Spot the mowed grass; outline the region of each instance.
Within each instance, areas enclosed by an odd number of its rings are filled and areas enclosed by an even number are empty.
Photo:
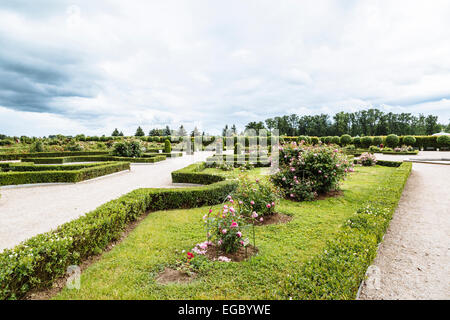
[[[287,275],[297,273],[302,264],[323,250],[326,241],[334,236],[344,221],[372,197],[379,187],[386,183],[386,179],[396,168],[377,167],[358,167],[342,185],[343,196],[316,201],[299,203],[283,200],[279,206],[278,211],[293,216],[293,221],[282,225],[269,225],[256,228],[257,245],[259,254],[244,262],[236,263],[210,262],[202,271],[195,280],[188,284],[177,284],[163,285],[156,283],[155,277],[166,266],[173,265],[182,254],[181,250],[189,250],[197,243],[205,240],[205,232],[201,217],[210,209],[205,207],[196,209],[153,212],[141,222],[135,230],[120,244],[82,273],[80,290],[65,288],[55,299],[274,299],[281,298],[280,289]]]

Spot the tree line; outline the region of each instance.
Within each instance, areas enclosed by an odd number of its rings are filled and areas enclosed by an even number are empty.
[[[246,125],[246,129],[267,129],[271,131],[275,129],[279,130],[280,135],[295,136],[301,135],[312,136],[340,136],[344,134],[349,134],[352,136],[380,136],[392,134],[403,135],[430,135],[442,131],[450,132],[450,123],[446,125],[438,123],[438,117],[433,115],[426,116],[422,114],[416,116],[410,113],[386,113],[377,109],[369,109],[356,112],[340,112],[331,117],[327,114],[301,116],[294,114],[269,118],[262,122],[251,122]]]

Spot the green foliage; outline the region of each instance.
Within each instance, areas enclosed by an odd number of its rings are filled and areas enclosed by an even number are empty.
[[[450,136],[442,135],[440,137],[439,135],[436,141],[437,143],[440,147],[450,147]]]
[[[372,145],[373,141],[372,137],[366,136],[364,137],[362,137],[360,141],[361,141],[361,146],[365,148],[369,148]]]
[[[345,134],[340,137],[340,144],[343,146],[349,145],[352,141],[352,137],[350,136],[351,135]]]
[[[352,139],[352,143],[357,147],[360,147],[361,145],[361,138],[359,137],[355,137]]]
[[[319,138],[317,137],[311,137],[311,143],[315,145],[319,143]]]
[[[283,192],[285,197],[290,199],[299,201],[312,200],[320,194],[338,189],[341,182],[348,171],[352,171],[353,164],[350,164],[346,156],[337,149],[324,145],[298,147],[292,144],[283,146],[280,151],[279,172],[272,176],[272,180]]]
[[[36,141],[36,142],[32,144],[29,150],[31,153],[38,152],[42,152],[44,151],[44,147],[42,142],[40,141]]]
[[[171,143],[169,139],[167,139],[165,140],[164,151],[166,153],[171,153],[172,151]]]
[[[74,183],[117,172],[130,169],[129,163],[123,162],[117,162],[115,163],[104,163],[100,165],[92,166],[86,166],[73,170],[70,167],[66,168],[62,166],[59,166],[58,170],[53,170],[57,168],[39,167],[34,167],[30,166],[22,168],[18,166],[10,166],[10,172],[0,172],[0,185],[15,185],[39,183],[56,183],[67,182]]]
[[[394,134],[391,134],[386,137],[386,144],[388,147],[395,148],[399,143],[399,138],[398,136]]]
[[[144,137],[145,135],[145,133],[141,127],[139,126],[136,131],[135,134],[136,137]]]
[[[238,187],[233,194],[233,198],[239,200],[240,208],[240,213],[249,218],[255,211],[260,216],[266,216],[274,213],[275,207],[278,203],[281,196],[280,190],[279,190],[269,181],[265,179],[259,179],[253,180],[245,175],[240,175]]]
[[[182,183],[205,184],[210,184],[221,181],[225,181],[225,177],[214,174],[202,173],[202,172],[206,167],[205,161],[200,163],[196,163],[171,173],[173,183]]]
[[[340,143],[340,137],[338,136],[333,136],[331,139],[331,143],[339,145]]]
[[[360,208],[345,224],[335,239],[328,241],[323,253],[316,256],[299,268],[299,272],[293,275],[289,275],[281,290],[285,298],[305,300],[310,299],[314,300],[321,299],[354,299],[360,284],[364,278],[367,269],[375,257],[378,245],[387,229],[390,220],[399,200],[402,191],[412,167],[411,163],[403,163],[384,186],[383,191],[378,193],[367,205]]]
[[[403,138],[403,144],[407,145],[408,146],[413,146],[416,142],[416,138],[412,136],[406,136],[404,137]]]
[[[177,208],[189,208],[217,204],[235,189],[237,183],[233,181],[224,181],[208,186],[185,189],[138,189],[105,204],[77,219],[59,226],[56,230],[38,235],[11,249],[7,249],[0,253],[0,300],[21,298],[31,289],[50,287],[56,278],[63,275],[69,265],[79,264],[81,260],[102,251],[111,241],[119,239],[125,227],[140,216],[149,211],[165,210]]]
[[[268,157],[262,156],[259,157],[247,154],[243,155],[216,155],[212,157],[208,157],[206,160],[206,165],[209,167],[214,167],[218,164],[225,162],[230,165],[237,167],[241,165],[245,165],[247,161],[252,165],[256,167],[270,167],[270,161]]]
[[[373,138],[373,145],[378,146],[380,146],[383,142],[383,138],[379,136],[377,136]]]
[[[133,140],[135,141],[127,142],[119,142],[113,145],[113,155],[123,157],[140,157],[143,153],[141,145],[139,141]]]

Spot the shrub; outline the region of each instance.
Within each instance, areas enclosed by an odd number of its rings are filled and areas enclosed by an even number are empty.
[[[246,223],[238,209],[235,209],[234,200],[229,196],[229,200],[216,214],[211,216],[212,210],[209,211],[209,214],[204,216],[204,218],[207,228],[208,241],[214,242],[226,253],[232,253],[236,251],[245,244],[243,238],[243,230]]]
[[[327,242],[323,252],[315,256],[300,267],[299,272],[295,275],[286,278],[281,290],[286,299],[315,299],[331,299],[335,300],[350,299],[355,299],[359,287],[364,278],[366,272],[376,255],[378,244],[386,231],[412,167],[412,163],[401,163],[389,179],[384,191],[379,193],[369,204],[357,210],[354,216],[346,222],[333,240]]]
[[[313,145],[317,145],[319,142],[319,138],[317,137],[311,137],[310,140]]]
[[[64,149],[66,151],[81,151],[84,149],[79,144],[74,142],[73,140],[72,142],[67,145]]]
[[[440,136],[438,136],[437,141],[436,139],[438,145],[441,147],[450,147],[450,136],[442,135]]]
[[[282,191],[285,197],[296,201],[311,200],[312,196],[316,196],[320,193],[325,193],[334,189],[338,189],[340,183],[349,170],[352,171],[353,164],[350,164],[345,155],[339,150],[325,145],[311,146],[303,146],[299,147],[291,144],[283,146],[280,151],[280,155],[279,172],[272,176],[272,180]]]
[[[361,144],[364,148],[368,148],[372,145],[373,141],[372,137],[366,136],[365,136],[361,138]]]
[[[377,136],[373,138],[373,145],[378,146],[380,146],[383,142],[383,138],[379,136]]]
[[[36,152],[42,152],[44,151],[44,147],[42,142],[41,141],[37,141],[31,145],[30,150],[31,153]]]
[[[324,137],[322,141],[324,142],[322,143],[328,144],[332,142],[332,138],[331,136],[327,136],[325,137]]]
[[[404,137],[403,138],[403,143],[407,145],[408,146],[413,146],[416,142],[416,138],[413,136],[406,136]]]
[[[301,143],[301,141],[304,141],[304,143],[309,143],[309,141],[308,137],[304,136],[299,136],[297,140],[298,143]]]
[[[139,157],[143,154],[141,145],[138,141],[134,140],[136,141],[126,142],[121,142],[114,144],[113,148],[114,146],[113,155],[114,155],[122,157]]]
[[[56,230],[41,234],[31,238],[11,249],[7,249],[0,253],[0,300],[22,298],[30,289],[50,287],[54,280],[64,274],[68,265],[79,264],[82,259],[98,253],[105,249],[111,241],[119,239],[125,227],[146,212],[151,211],[198,207],[217,204],[234,190],[236,186],[236,181],[224,181],[208,186],[180,189],[139,189],[131,192],[117,199],[104,204],[79,218],[59,226]]]
[[[391,134],[386,137],[386,144],[388,147],[395,148],[399,143],[399,138],[398,136],[394,134]]]
[[[255,212],[260,216],[264,216],[273,214],[276,205],[280,198],[280,191],[269,181],[256,179],[255,181],[250,180],[247,176],[241,175],[239,178],[240,183],[233,194],[233,198],[239,201],[241,212],[244,216],[249,217]]]
[[[359,137],[354,137],[352,141],[353,144],[357,147],[359,147],[361,144],[361,138]]]
[[[345,134],[340,137],[340,144],[343,146],[345,146],[351,143],[352,141],[352,137],[350,135],[346,134]]]
[[[379,147],[375,146],[370,146],[369,149],[369,151],[374,152],[381,152],[381,149]]]
[[[340,143],[340,137],[336,136],[333,136],[331,139],[331,143],[339,145]]]
[[[171,153],[172,149],[170,140],[168,139],[165,140],[164,151],[166,153]]]
[[[375,156],[373,154],[369,153],[364,153],[359,157],[358,162],[358,164],[360,164],[364,166],[371,166],[375,165],[377,161]]]

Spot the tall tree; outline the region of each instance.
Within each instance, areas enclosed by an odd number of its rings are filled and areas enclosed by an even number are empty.
[[[135,134],[136,137],[140,137],[145,136],[145,134],[142,128],[139,126],[136,131]]]

